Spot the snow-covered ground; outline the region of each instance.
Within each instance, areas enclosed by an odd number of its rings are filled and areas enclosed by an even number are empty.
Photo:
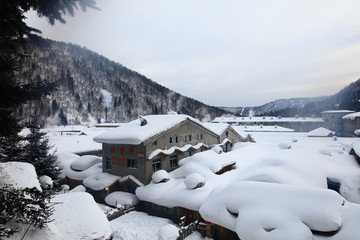
[[[286,239],[290,236],[294,239],[356,239],[360,234],[360,168],[353,156],[348,154],[353,144],[358,138],[308,137],[308,133],[286,132],[254,132],[250,134],[257,143],[237,143],[230,153],[218,153],[214,151],[206,151],[181,160],[179,169],[163,175],[170,179],[164,183],[153,183],[137,189],[137,195],[140,199],[171,207],[180,206],[199,211],[206,220],[226,227],[236,232],[243,239]],[[68,171],[63,173],[76,174],[81,181],[94,172],[98,174],[101,169],[98,162],[92,166],[78,164],[79,157],[70,153],[89,151],[100,149],[101,145],[92,141],[93,137],[107,130],[77,126],[72,128],[82,130],[86,135],[69,134],[61,135],[58,128],[48,128],[50,141],[58,149],[60,166]],[[138,239],[150,240],[158,238],[159,228],[172,223],[166,219],[150,216],[144,213],[133,211],[109,222],[115,240]],[[98,233],[109,234],[105,222],[98,223],[97,233],[81,233],[85,239],[92,239]],[[76,194],[59,197],[65,202],[64,207],[71,209],[69,202],[88,197],[80,194],[78,198]],[[340,183],[340,195],[333,191],[327,189],[327,178]],[[233,170],[219,175],[215,174],[220,168],[236,163]],[[314,235],[311,230],[325,232],[338,230],[337,234],[330,236]],[[68,213],[68,218],[79,218],[77,212],[64,209],[57,212]],[[88,204],[83,204],[83,212],[92,211],[93,204],[91,199]],[[71,231],[59,227],[56,239],[64,239],[64,231]],[[88,221],[79,221],[73,225],[83,225],[82,229],[91,228]],[[75,168],[87,168],[87,172],[73,172],[69,170],[71,165]],[[62,225],[62,221],[67,221],[64,215],[60,216],[55,214],[57,224]],[[186,240],[198,240],[202,239],[198,233],[194,233]],[[74,240],[80,234],[80,230],[72,235]],[[235,127],[242,136],[248,135]],[[96,224],[98,218],[94,216],[93,220]],[[67,196],[74,196],[69,200]]]
[[[151,216],[145,213],[141,212],[132,211],[118,218],[111,221],[110,224],[113,231],[114,240],[135,240],[139,239],[144,240],[158,240],[158,233],[161,227],[165,226],[169,224],[173,224],[170,220],[163,218]],[[201,240],[203,239],[199,233],[195,232],[185,239],[187,240]],[[210,240],[209,238],[205,238],[205,240]]]

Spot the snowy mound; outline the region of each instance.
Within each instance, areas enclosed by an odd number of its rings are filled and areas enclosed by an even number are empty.
[[[34,166],[28,163],[18,162],[8,162],[4,163],[0,163],[0,186],[9,185],[11,185],[16,188],[32,188],[34,187],[40,190],[41,190],[40,184],[38,180],[36,172]]]
[[[125,206],[124,205],[132,206],[136,205],[139,201],[135,194],[133,194],[125,192],[116,191],[111,193],[105,198],[105,202],[109,205],[115,207]]]
[[[323,232],[337,231],[341,226],[343,221],[342,216],[345,201],[340,195],[333,191],[324,189],[309,188],[279,184],[260,182],[251,182],[243,181],[231,184],[227,187],[219,191],[213,192],[200,208],[200,214],[207,220],[225,227],[236,232],[241,239],[270,239],[284,239],[289,236],[296,236],[291,239],[312,239],[312,230]]]
[[[102,172],[102,163],[98,163],[90,167],[83,171],[77,171],[73,170],[69,165],[65,170],[65,174],[68,178],[81,181],[88,177]]]
[[[77,186],[68,192],[86,192],[86,188],[82,185],[79,185]]]
[[[91,155],[84,155],[72,161],[70,165],[73,170],[79,171],[83,171],[96,164],[102,162],[102,158],[97,156]]]
[[[278,145],[280,149],[290,149],[292,145],[290,144],[292,143],[286,142],[280,142],[282,143],[278,143],[280,144]]]
[[[184,181],[185,185],[188,189],[193,189],[201,187],[205,185],[205,181],[204,177],[197,173],[194,173],[187,176]]]
[[[152,179],[155,183],[159,183],[168,181],[169,180],[169,176],[168,172],[164,171],[166,170],[160,169],[162,170],[159,170],[153,173],[152,178]]]
[[[169,224],[160,228],[158,233],[159,237],[159,240],[176,240],[179,236],[179,229],[175,226],[171,224]]]
[[[112,232],[108,220],[96,203],[91,195],[87,193],[77,192],[73,193],[70,193],[55,195],[51,202],[60,203],[54,205],[55,210],[52,218],[63,238],[62,239],[89,239],[105,240],[110,238]]]
[[[88,176],[90,177],[85,178],[83,182],[84,186],[85,186],[93,190],[98,191],[102,190],[108,187],[113,184],[120,179],[120,177],[106,173],[101,172],[101,173],[96,174]]]
[[[217,145],[212,148],[210,149],[219,154],[221,154],[223,152],[223,148],[222,150],[221,146]]]

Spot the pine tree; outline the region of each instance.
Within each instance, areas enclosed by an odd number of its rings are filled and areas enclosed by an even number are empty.
[[[0,239],[11,237],[18,229],[8,224],[9,223],[13,223],[28,224],[28,225],[40,228],[44,227],[45,224],[51,221],[50,218],[53,212],[53,206],[49,204],[51,196],[49,191],[41,191],[36,188],[30,188],[18,189],[13,187],[9,185],[5,185],[0,188]]]
[[[59,180],[60,170],[56,164],[57,158],[54,151],[53,153],[50,152],[52,147],[49,143],[49,139],[47,138],[46,133],[41,130],[41,126],[38,115],[34,115],[31,119],[27,126],[30,132],[25,138],[26,142],[23,148],[23,161],[27,162],[31,164],[35,167],[36,172],[39,177],[44,175],[48,176],[55,181]]]
[[[49,170],[48,162],[44,160],[47,158],[52,165],[54,163],[53,158],[48,155],[48,141],[34,130],[33,139],[28,138],[29,147],[32,145],[39,151],[31,156],[29,151],[24,155],[22,147],[24,143],[22,137],[18,136],[22,126],[15,115],[19,106],[32,100],[38,100],[46,96],[56,89],[58,83],[41,81],[37,79],[28,79],[23,83],[17,82],[15,76],[21,57],[25,57],[23,51],[27,41],[36,37],[33,33],[40,33],[40,31],[26,25],[25,20],[25,13],[31,9],[35,10],[40,17],[46,17],[52,26],[57,21],[64,23],[63,15],[68,14],[73,15],[75,10],[79,6],[84,10],[88,7],[95,7],[95,0],[89,0],[36,1],[30,0],[0,0],[0,27],[1,31],[0,36],[0,161],[15,161],[24,160],[23,156],[27,155],[39,166],[36,168],[57,179],[56,173]],[[50,197],[49,192],[36,189],[15,189],[10,186],[0,187],[0,238],[11,236],[16,229],[7,227],[7,223],[12,222],[29,224],[33,226],[41,228],[49,219],[52,213],[51,207],[47,204]]]

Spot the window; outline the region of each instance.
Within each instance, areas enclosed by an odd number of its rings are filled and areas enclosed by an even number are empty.
[[[188,151],[184,152],[185,157],[187,157],[191,156],[191,151]]]
[[[178,140],[177,136],[173,136],[175,137],[170,137],[170,141],[168,142],[173,143],[177,143],[178,141]]]
[[[153,172],[155,172],[161,169],[161,161],[159,157],[158,159],[154,159],[152,165]]]
[[[178,167],[178,156],[176,155],[171,155],[170,158],[170,168],[174,168]]]
[[[127,159],[127,168],[138,168],[138,161],[135,159]]]
[[[157,140],[153,141],[152,145],[157,145],[157,141],[155,141]]]
[[[106,168],[107,170],[111,170],[112,169],[112,165],[111,158],[110,157],[106,157]]]
[[[203,139],[203,135],[201,134],[197,134],[197,140],[202,140]]]
[[[131,185],[128,185],[127,188],[128,192],[131,193],[135,194],[136,187]]]
[[[186,142],[190,142],[191,140],[191,135],[186,135],[184,141]]]

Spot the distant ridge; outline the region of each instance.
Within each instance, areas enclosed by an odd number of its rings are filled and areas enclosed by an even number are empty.
[[[261,106],[251,107],[218,107],[233,114],[241,116],[247,116],[251,115],[258,116],[264,115],[273,116],[278,116],[291,117],[296,115],[301,116],[316,116],[320,117],[322,111],[331,110],[345,110],[360,111],[360,79],[347,86],[334,95],[321,97],[307,98],[298,98],[282,99],[270,102]]]
[[[27,57],[22,59],[17,78],[20,82],[44,80],[59,82],[59,89],[44,101],[31,103],[19,109],[18,116],[25,119],[35,108],[49,124],[92,124],[98,122],[125,122],[135,119],[140,115],[155,114],[164,114],[171,110],[180,113],[189,115],[201,119],[210,119],[225,113],[225,111],[202,103],[196,100],[181,95],[158,84],[142,75],[87,49],[71,44],[40,38],[36,38],[28,43],[26,53]]]

